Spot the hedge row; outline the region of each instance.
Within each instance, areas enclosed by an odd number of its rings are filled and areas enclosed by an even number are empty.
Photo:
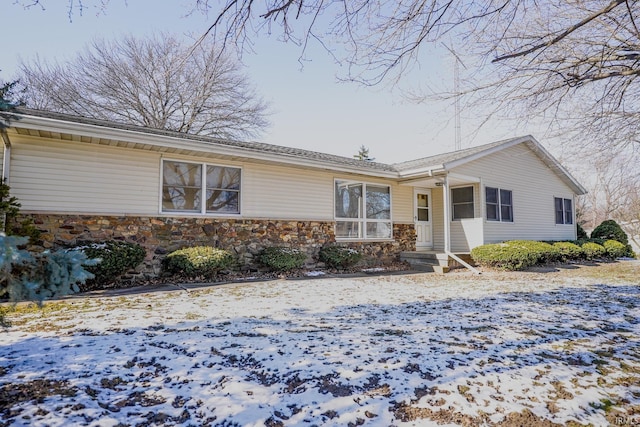
[[[165,272],[174,275],[183,275],[189,277],[211,277],[223,270],[236,268],[235,259],[231,253],[225,250],[206,246],[200,246],[181,249],[171,253],[165,258],[163,266]],[[307,255],[299,249],[286,247],[267,247],[257,256],[257,260],[264,266],[273,271],[284,272],[302,268],[307,260]],[[362,258],[362,254],[355,250],[333,245],[322,247],[317,258],[326,264],[329,268],[346,269],[358,263]]]
[[[561,242],[550,243],[534,241],[515,240],[501,243],[478,246],[471,251],[471,256],[476,263],[482,266],[508,270],[518,270],[537,265],[555,262],[562,262],[582,260],[605,259],[614,259],[626,256],[634,256],[627,246],[615,240],[607,240],[600,243],[595,241]]]

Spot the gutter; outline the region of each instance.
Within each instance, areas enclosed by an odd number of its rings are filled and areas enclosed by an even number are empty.
[[[447,170],[444,165],[434,165],[426,168],[418,168],[410,170],[400,171],[398,173],[401,182],[408,182],[413,179],[417,179],[425,177],[425,173],[429,177],[433,177],[441,174],[447,172]]]
[[[278,152],[266,152],[256,148],[235,146],[213,141],[204,141],[197,139],[190,139],[188,135],[175,136],[157,133],[147,133],[138,129],[123,129],[115,127],[108,127],[90,123],[81,123],[52,118],[27,115],[22,115],[21,120],[13,125],[30,129],[52,131],[53,129],[57,132],[108,140],[116,140],[164,148],[180,149],[195,152],[209,153],[214,149],[215,153],[237,159],[247,159],[272,162],[282,164],[329,170],[336,172],[364,175],[381,178],[398,179],[399,174],[395,171],[366,168],[350,165],[341,164],[327,159],[319,160],[300,157],[286,153]]]

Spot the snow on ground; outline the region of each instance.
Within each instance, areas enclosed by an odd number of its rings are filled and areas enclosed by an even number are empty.
[[[12,316],[13,326],[0,334],[0,425],[64,426],[69,425],[109,426],[140,425],[280,426],[529,425],[604,425],[640,422],[640,287],[635,283],[602,284],[581,277],[551,280],[542,275],[514,280],[492,280],[464,275],[444,278],[433,273],[355,278],[331,278],[240,283],[193,290],[95,298],[79,298],[48,304],[43,311],[29,310]]]

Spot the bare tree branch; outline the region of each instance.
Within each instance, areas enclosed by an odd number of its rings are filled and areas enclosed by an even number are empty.
[[[20,80],[26,89],[27,106],[61,112],[195,134],[203,134],[229,138],[244,138],[258,136],[266,127],[266,105],[258,96],[237,62],[227,55],[221,55],[214,43],[203,43],[195,49],[167,33],[143,40],[127,37],[119,41],[109,42],[97,40],[70,62],[63,64],[43,62],[37,58],[30,63],[22,63]]]

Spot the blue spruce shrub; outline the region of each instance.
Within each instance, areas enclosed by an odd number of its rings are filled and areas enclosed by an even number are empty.
[[[80,291],[79,286],[94,276],[84,268],[97,265],[98,260],[88,258],[84,253],[61,251],[52,252],[46,251],[35,255],[19,248],[28,242],[28,237],[7,236],[0,232],[0,296],[7,297],[11,301],[20,301],[27,300],[40,302],[46,299],[54,298]]]

